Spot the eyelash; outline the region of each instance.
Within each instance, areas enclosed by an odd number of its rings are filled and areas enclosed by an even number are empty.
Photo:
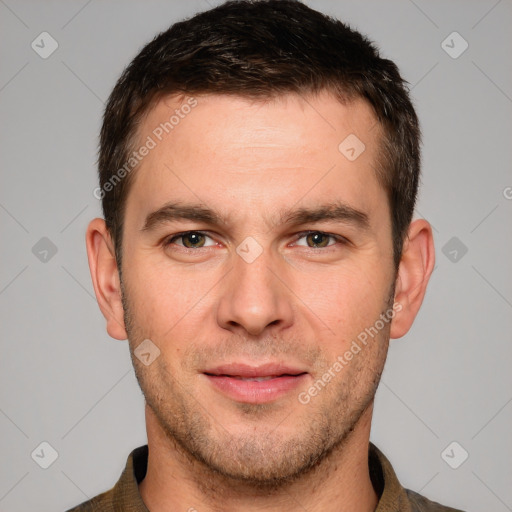
[[[330,237],[342,245],[347,245],[349,242],[349,240],[339,235],[336,235],[326,232],[315,230],[299,232],[296,241],[297,241],[311,234],[319,234]],[[212,238],[207,232],[195,230],[183,232],[171,236],[164,240],[163,245],[165,247],[169,246],[176,240],[184,237],[189,234],[199,234],[207,237]],[[304,246],[305,248],[310,250],[317,251],[321,249],[327,249],[331,248],[337,244],[333,244],[325,247],[321,247],[317,248],[312,247]],[[201,249],[207,249],[213,246],[194,248],[188,248],[184,246],[178,246],[183,250],[197,251]]]

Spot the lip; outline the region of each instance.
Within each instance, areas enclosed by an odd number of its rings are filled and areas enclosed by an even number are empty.
[[[229,363],[206,370],[202,373],[218,376],[222,375],[233,376],[238,376],[246,378],[249,378],[286,375],[298,375],[304,373],[306,373],[305,370],[280,363],[268,363],[258,366],[252,366],[242,363]]]
[[[208,381],[214,388],[235,401],[256,404],[274,401],[286,395],[298,387],[303,385],[309,373],[298,368],[276,363],[270,363],[255,367],[244,364],[233,363],[219,366],[203,372]],[[245,378],[272,377],[262,381],[247,381],[239,378]]]

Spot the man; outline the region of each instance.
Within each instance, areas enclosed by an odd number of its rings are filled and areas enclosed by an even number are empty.
[[[101,133],[97,197],[101,199],[105,219],[94,219],[88,227],[86,241],[94,289],[111,337],[128,340],[137,378],[145,397],[148,445],[133,450],[117,486],[72,510],[79,511],[321,511],[326,512],[451,511],[401,486],[388,460],[369,440],[374,397],[385,362],[390,338],[399,338],[409,330],[420,307],[435,262],[431,226],[423,219],[412,221],[420,168],[418,121],[398,69],[358,32],[295,1],[229,2],[173,26],[149,43],[122,74],[108,101]]]

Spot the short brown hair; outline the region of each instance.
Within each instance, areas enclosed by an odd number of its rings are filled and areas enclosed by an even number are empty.
[[[420,171],[420,128],[406,85],[394,63],[381,57],[375,45],[364,36],[340,21],[316,11],[295,0],[241,0],[228,2],[173,25],[145,46],[124,71],[115,86],[106,105],[101,132],[98,164],[102,204],[105,221],[115,246],[117,264],[121,270],[123,221],[126,199],[135,173],[130,173],[112,185],[112,178],[125,164],[136,143],[138,123],[159,97],[172,94],[223,94],[265,99],[289,93],[308,94],[325,90],[332,91],[343,102],[362,97],[373,107],[383,134],[376,170],[379,181],[387,192],[391,213],[394,259],[396,269],[400,260],[403,242],[414,211]]]

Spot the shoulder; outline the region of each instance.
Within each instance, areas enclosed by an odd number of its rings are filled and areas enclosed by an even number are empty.
[[[130,512],[148,512],[139,493],[138,484],[145,476],[147,468],[148,450],[148,444],[134,449],[127,458],[125,467],[117,483],[110,489],[66,511],[67,512],[113,512],[117,511]]]
[[[406,488],[406,493],[410,503],[412,512],[463,512],[463,511],[442,505],[437,502],[432,501],[417,493]]]
[[[82,503],[71,509],[65,512],[94,512],[98,511],[107,512],[114,512],[115,510],[113,500],[113,489],[110,490],[98,495],[91,499]]]

